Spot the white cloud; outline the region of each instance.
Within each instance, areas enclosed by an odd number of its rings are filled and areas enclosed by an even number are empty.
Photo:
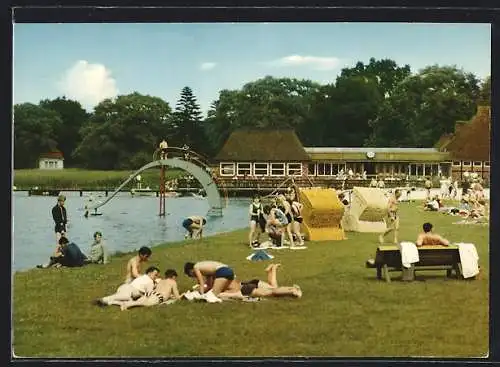
[[[270,61],[268,64],[272,66],[281,67],[294,67],[307,66],[313,69],[318,70],[332,70],[338,67],[340,63],[340,59],[335,57],[325,57],[309,56],[293,55],[289,55],[276,60]]]
[[[84,60],[78,60],[71,68],[67,69],[59,83],[60,90],[69,98],[74,99],[80,102],[85,106],[94,106],[106,98],[112,98],[118,95],[118,91],[115,80],[111,75],[111,71],[102,64],[92,64]]]
[[[201,70],[209,70],[214,68],[217,64],[213,62],[205,62],[201,64],[200,67]]]

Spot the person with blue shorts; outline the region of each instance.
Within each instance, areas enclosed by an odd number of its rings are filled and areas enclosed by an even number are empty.
[[[185,236],[185,238],[189,238],[194,239],[198,238],[200,239],[202,238],[203,228],[206,223],[206,219],[200,216],[191,216],[187,218],[182,222],[182,226],[186,229],[188,233]]]
[[[209,302],[222,302],[217,296],[220,293],[226,290],[235,278],[234,271],[227,265],[221,262],[208,260],[195,263],[189,262],[185,263],[184,272],[187,276],[197,279],[199,287],[198,291],[203,295],[205,300]]]

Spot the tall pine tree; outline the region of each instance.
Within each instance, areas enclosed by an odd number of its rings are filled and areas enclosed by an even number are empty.
[[[205,137],[204,128],[202,122],[202,114],[199,106],[191,88],[187,86],[182,89],[182,90],[173,115],[174,123],[178,130],[173,143],[180,147],[186,144],[193,150],[199,152],[204,153],[205,141]]]

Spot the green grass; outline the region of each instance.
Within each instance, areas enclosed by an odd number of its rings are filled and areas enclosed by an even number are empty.
[[[326,356],[342,357],[393,356],[482,357],[488,353],[488,309],[488,226],[451,224],[458,218],[438,213],[424,212],[414,204],[401,204],[401,240],[415,240],[422,221],[430,220],[438,232],[455,242],[464,241],[476,243],[483,274],[481,279],[470,281],[447,279],[443,271],[418,273],[419,281],[408,283],[396,280],[389,284],[375,279],[375,269],[364,268],[365,259],[373,257],[376,249],[376,234],[349,233],[346,241],[310,242],[304,251],[270,250],[276,257],[272,261],[282,263],[277,280],[284,285],[299,284],[305,292],[302,299],[269,299],[254,303],[227,302],[216,304],[181,302],[173,305],[120,311],[118,307],[99,308],[90,304],[91,300],[113,293],[124,277],[124,268],[130,254],[114,257],[108,266],[95,265],[74,269],[37,269],[14,274],[13,302],[13,345],[16,356],[39,357],[130,357],[223,356]],[[223,261],[233,267],[239,279],[265,277],[264,269],[268,262],[249,262],[245,258],[251,251],[245,246],[247,233],[246,229],[203,239],[155,247],[150,263],[162,269],[175,268],[179,274],[179,286],[181,291],[193,285],[192,280],[181,274],[184,262],[211,259]]]
[[[93,188],[106,189],[118,187],[124,181],[135,171],[107,171],[89,170],[73,169],[72,168],[61,170],[48,170],[30,169],[14,170],[14,185],[19,189],[28,189],[35,186],[43,188],[69,189],[70,188]],[[152,188],[157,188],[159,184],[159,178],[160,176],[159,169],[150,169],[141,173],[143,186],[149,185]],[[184,174],[181,170],[173,169],[166,170],[166,180],[179,177]],[[135,181],[131,181],[130,186],[135,185]]]

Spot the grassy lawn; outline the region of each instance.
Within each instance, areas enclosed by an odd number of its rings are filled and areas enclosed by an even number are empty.
[[[130,176],[134,171],[105,171],[76,169],[68,168],[70,169],[56,170],[22,169],[14,171],[14,185],[19,189],[28,189],[34,186],[49,188],[65,189],[70,188],[113,188],[118,186]],[[149,185],[152,189],[158,187],[160,174],[159,169],[150,169],[141,173],[143,186]],[[184,174],[181,170],[173,169],[168,169],[166,172],[166,179],[176,178]],[[129,186],[135,185],[134,179]]]
[[[453,224],[458,218],[438,213],[424,212],[414,204],[401,204],[401,239],[414,241],[422,223],[427,220],[433,223],[436,231],[455,242],[468,241],[476,244],[483,272],[482,279],[469,281],[446,279],[445,271],[417,273],[417,281],[409,283],[398,281],[399,274],[393,271],[391,284],[376,280],[375,269],[364,268],[365,259],[375,256],[377,234],[349,233],[346,241],[308,242],[308,249],[300,251],[269,250],[276,257],[271,261],[282,263],[277,280],[284,285],[299,284],[304,292],[303,299],[269,299],[254,303],[230,302],[215,304],[181,302],[171,305],[121,311],[116,305],[101,309],[90,304],[92,299],[113,293],[124,277],[125,264],[130,254],[114,257],[109,265],[69,269],[34,270],[15,274],[13,292],[13,345],[16,356],[37,357],[122,357],[229,356],[329,356],[339,357],[396,356],[459,357],[484,356],[488,352],[489,306],[488,226]],[[194,241],[170,244],[154,248],[150,264],[159,266],[163,272],[167,268],[175,268],[179,274],[180,291],[194,285],[193,281],[182,274],[183,262],[207,259],[220,260],[232,266],[240,279],[265,277],[264,269],[269,262],[251,262],[244,259],[251,251],[246,247],[247,229]]]

